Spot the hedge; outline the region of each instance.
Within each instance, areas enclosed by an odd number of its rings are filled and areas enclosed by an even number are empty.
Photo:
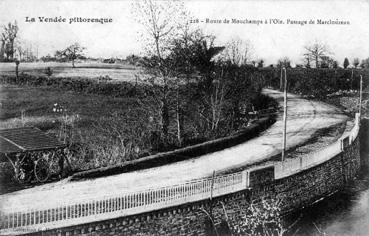
[[[87,79],[89,78],[75,77],[71,78],[69,77],[65,77],[59,78],[55,77],[37,76],[31,75],[29,74],[21,73],[18,77],[10,75],[0,75],[0,84],[6,84],[25,85],[38,87],[42,86],[46,86],[60,89],[66,91],[72,91],[82,93],[96,94],[103,95],[107,95],[117,97],[128,97],[137,96],[141,97],[145,96],[150,93],[151,89],[147,85],[141,84],[138,86],[130,82],[123,81],[115,82],[101,82],[97,80]]]
[[[313,68],[309,69],[303,68],[287,68],[288,90],[293,93],[310,96],[317,98],[324,98],[329,94],[344,90],[358,90],[360,85],[360,75],[363,75],[363,83],[364,87],[369,86],[369,70],[365,69],[345,69],[341,68],[333,69],[317,69]],[[274,68],[264,68],[262,71],[267,80],[267,84],[276,88],[279,88],[280,84],[280,69]],[[350,78],[353,73],[352,79]]]

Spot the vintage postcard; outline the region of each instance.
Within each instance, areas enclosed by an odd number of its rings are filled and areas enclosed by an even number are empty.
[[[218,1],[202,0],[0,0],[0,235],[269,235],[354,235],[369,235],[369,147],[368,143],[369,111],[369,1],[327,0],[323,1],[307,0]]]

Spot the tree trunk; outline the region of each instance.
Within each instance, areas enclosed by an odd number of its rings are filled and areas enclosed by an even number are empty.
[[[179,101],[179,92],[177,88],[177,94],[176,111],[177,127],[177,138],[179,146],[182,146],[182,129],[183,125],[182,122],[181,111]]]
[[[316,68],[319,68],[319,60],[318,62],[319,58],[317,54],[315,57],[316,63]]]
[[[167,93],[168,89],[165,79],[165,84],[163,88],[163,92],[161,102],[161,117],[162,133],[163,137],[164,145],[167,145],[168,136],[169,118],[169,110],[167,98]]]
[[[19,73],[18,75],[19,70],[18,72],[19,63],[21,63],[17,60],[15,61],[16,67],[16,78],[18,81],[18,77]]]
[[[162,108],[161,112],[162,120],[162,132],[165,145],[167,144],[169,121],[169,112],[168,105],[166,99],[163,99],[162,102]]]
[[[74,59],[72,59],[72,67],[75,68]]]
[[[14,40],[10,40],[10,54],[9,52],[10,56],[10,60],[13,61],[14,57]]]
[[[5,41],[2,40],[1,44],[0,53],[0,61],[3,61],[5,57],[4,58],[5,50]]]

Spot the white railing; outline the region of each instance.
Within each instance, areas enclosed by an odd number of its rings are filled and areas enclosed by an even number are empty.
[[[355,113],[355,124],[353,128],[350,132],[343,135],[340,139],[326,147],[317,151],[318,152],[309,153],[308,155],[297,158],[288,159],[282,162],[276,162],[274,166],[275,166],[275,179],[280,179],[292,175],[301,171],[312,167],[325,162],[330,159],[342,152],[344,146],[343,144],[344,140],[348,140],[348,144],[351,145],[358,135],[359,131],[360,121],[359,113]]]
[[[142,191],[108,196],[85,199],[78,198],[75,202],[61,202],[49,203],[44,209],[40,208],[26,210],[21,204],[17,207],[12,206],[8,208],[4,205],[0,210],[0,234],[9,235],[35,232],[99,221],[130,215],[138,214],[198,201],[232,193],[246,189],[250,187],[249,178],[250,172],[255,171],[255,167],[251,167],[243,171],[215,177],[214,179],[209,177],[195,180],[181,184]],[[349,135],[345,135],[336,142],[319,151],[300,158],[290,159],[283,162],[273,162],[275,179],[286,177],[324,162],[342,152],[342,141],[349,136],[349,145],[355,140],[359,131],[359,118],[356,114],[355,124],[354,128],[350,131]]]
[[[211,178],[203,178],[177,185],[164,187],[157,189],[151,189],[144,191],[132,193],[124,193],[119,195],[107,196],[97,199],[78,199],[74,204],[60,204],[52,208],[48,207],[44,209],[30,209],[26,211],[22,211],[22,209],[7,209],[3,207],[0,216],[0,234],[16,234],[36,232],[44,230],[69,226],[98,221],[110,219],[128,215],[132,215],[151,211],[206,199],[208,199],[212,196],[215,197],[239,191],[247,188],[247,179],[248,175],[246,171],[243,171]]]

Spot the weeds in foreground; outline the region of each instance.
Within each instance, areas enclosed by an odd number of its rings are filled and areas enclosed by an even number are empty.
[[[296,235],[300,229],[295,227],[300,220],[301,216],[296,219],[292,224],[288,224],[281,215],[282,205],[282,201],[279,199],[268,199],[264,198],[262,199],[254,200],[242,206],[242,204],[238,205],[229,206],[228,203],[218,202],[219,209],[216,210],[222,219],[221,224],[215,225],[215,220],[213,214],[203,209],[200,209],[207,214],[207,219],[211,219],[211,224],[213,229],[210,234],[219,235],[244,236],[250,235],[255,236],[277,236]],[[228,208],[237,208],[235,209],[226,209]]]

